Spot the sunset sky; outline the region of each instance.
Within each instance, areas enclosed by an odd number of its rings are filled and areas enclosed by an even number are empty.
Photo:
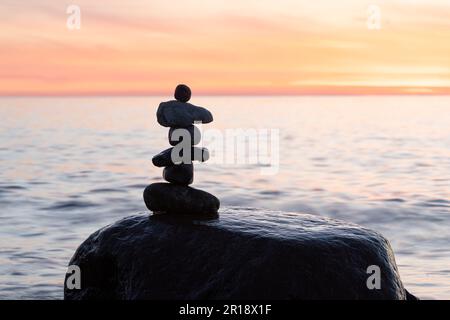
[[[0,4],[0,95],[102,95],[165,94],[172,91],[176,83],[188,83],[197,94],[401,94],[412,93],[450,94],[450,0],[390,0],[386,1],[344,0],[227,0],[161,1],[157,0],[101,1],[74,0],[70,2],[55,0],[2,0]],[[81,30],[69,30],[66,25],[68,15],[65,10],[72,3],[81,8]],[[378,5],[381,14],[380,29],[370,29],[367,25],[370,4]]]

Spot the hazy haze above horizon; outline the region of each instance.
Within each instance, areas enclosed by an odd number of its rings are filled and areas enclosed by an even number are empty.
[[[69,30],[66,25],[69,2],[44,0],[4,0],[0,5],[0,95],[104,95],[169,94],[177,83],[189,83],[197,94],[395,94],[419,93],[450,94],[450,2],[441,0],[387,1],[302,1],[298,0],[204,1],[197,0],[180,3],[157,1],[130,0],[125,4],[119,1],[76,1],[81,10],[81,30]],[[368,7],[372,4],[378,5],[381,15],[379,31],[367,28]]]

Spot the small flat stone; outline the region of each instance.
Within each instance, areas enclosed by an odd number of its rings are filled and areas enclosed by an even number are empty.
[[[176,87],[174,94],[175,99],[181,102],[187,102],[190,100],[191,96],[191,92],[190,88],[187,85],[181,84]]]
[[[170,128],[168,135],[169,143],[173,146],[174,146],[183,141],[183,137],[179,137],[179,140],[175,140],[174,132],[179,129],[188,131],[191,138],[190,141],[190,145],[196,145],[200,142],[201,138],[201,132],[196,126],[192,125],[186,128]],[[182,134],[186,134],[184,131]]]
[[[144,200],[147,207],[150,211],[161,213],[183,215],[201,215],[205,216],[216,215],[220,206],[220,200],[211,194],[201,190],[195,189],[191,187],[165,183],[155,183],[148,186],[144,191]]]
[[[184,185],[186,186],[193,183],[193,164],[181,164],[165,167],[163,171],[163,178],[168,182],[180,185]]]
[[[176,164],[182,164],[180,163],[190,164],[194,161],[198,161],[203,162],[207,161],[209,158],[209,153],[208,149],[204,148],[192,147],[191,150],[191,162],[186,162],[174,163],[172,160],[172,150],[175,148],[169,148],[163,151],[156,155],[152,159],[152,163],[157,167],[165,167],[172,166]],[[180,155],[183,156],[182,148],[181,150]]]
[[[172,100],[167,102],[162,102],[159,106],[157,110],[157,120],[159,124],[165,127],[181,127],[185,128],[193,125],[196,121],[204,123],[209,123],[213,121],[213,116],[207,109],[187,103]]]

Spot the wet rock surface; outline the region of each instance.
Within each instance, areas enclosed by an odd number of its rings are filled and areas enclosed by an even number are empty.
[[[88,299],[401,299],[415,299],[403,287],[389,242],[380,234],[357,225],[307,214],[279,212],[247,208],[227,208],[220,211],[220,217],[202,218],[180,213],[175,215],[141,214],[125,218],[92,234],[77,250],[69,264],[79,266],[83,272],[81,290],[64,290],[65,299],[71,300]],[[366,271],[369,265],[378,265],[381,272],[381,289],[369,290],[366,284],[369,275]]]

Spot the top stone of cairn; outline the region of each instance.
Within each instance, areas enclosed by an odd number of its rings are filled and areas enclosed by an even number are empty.
[[[191,91],[189,87],[183,84],[181,84],[176,87],[174,95],[176,100],[162,102],[157,109],[157,120],[159,124],[165,127],[176,128],[187,128],[198,122],[205,123],[209,123],[213,121],[213,115],[206,109],[186,102],[191,99]]]
[[[190,100],[191,96],[191,92],[190,88],[187,85],[181,84],[177,86],[175,90],[174,96],[177,101],[183,102],[187,102]]]

